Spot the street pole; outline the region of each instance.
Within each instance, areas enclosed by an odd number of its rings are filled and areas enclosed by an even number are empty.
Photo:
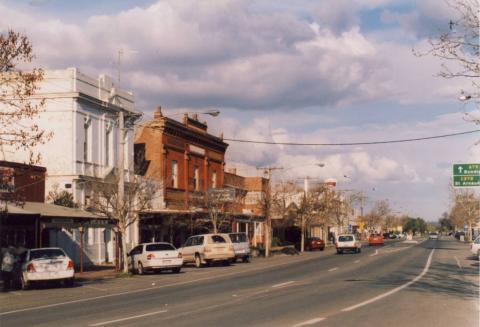
[[[123,208],[124,194],[124,188],[125,178],[124,174],[125,148],[125,135],[124,116],[124,112],[120,109],[119,116],[119,149],[118,172],[118,191],[117,208]],[[116,241],[117,253],[119,254],[116,259],[119,262],[115,265],[120,268],[121,259],[123,256],[123,251],[121,254],[119,250],[118,251],[119,243],[118,237],[122,237],[121,243],[123,244],[125,235],[124,235],[117,229]],[[125,250],[122,246],[122,251]],[[122,217],[117,217],[120,219]]]

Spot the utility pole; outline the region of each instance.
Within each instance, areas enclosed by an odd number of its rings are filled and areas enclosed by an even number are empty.
[[[280,170],[284,167],[275,167],[269,166],[267,167],[257,167],[257,170],[263,170],[267,174],[268,178],[267,192],[265,201],[266,205],[265,207],[266,225],[264,238],[265,240],[265,257],[269,257],[270,253],[270,247],[271,239],[270,241],[271,227],[271,217],[270,213],[271,209],[271,186],[272,170]]]
[[[119,148],[118,171],[118,191],[117,208],[123,208],[124,196],[124,188],[125,178],[124,174],[125,150],[125,133],[124,118],[124,114],[123,110],[120,110],[119,115]],[[116,266],[117,270],[119,269],[121,260],[120,259],[121,257],[119,249],[119,237],[122,237],[121,243],[123,244],[125,236],[118,230],[116,232]]]

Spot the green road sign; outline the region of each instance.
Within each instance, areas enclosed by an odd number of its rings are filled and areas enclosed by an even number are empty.
[[[456,176],[480,176],[480,164],[454,164],[453,167],[453,175]]]
[[[476,187],[480,186],[480,164],[453,164],[453,187]]]
[[[480,186],[480,176],[453,176],[453,186],[458,187],[475,187]]]

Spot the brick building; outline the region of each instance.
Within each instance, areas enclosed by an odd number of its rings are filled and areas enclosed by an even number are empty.
[[[209,189],[235,188],[235,200],[222,208],[222,219],[228,222],[219,229],[225,232],[233,230],[249,231],[250,235],[254,236],[254,223],[249,227],[244,224],[258,219],[257,231],[261,230],[261,214],[249,200],[256,191],[260,192],[262,183],[253,179],[246,182],[244,177],[224,172],[225,155],[228,145],[221,138],[208,133],[207,123],[199,121],[198,116],[185,114],[182,122],[163,116],[160,106],[154,113],[154,119],[139,126],[135,138],[135,173],[158,182],[159,188],[152,202],[152,209],[141,214],[138,225],[140,242],[155,241],[169,241],[179,247],[188,236],[209,231],[209,218],[205,196]]]

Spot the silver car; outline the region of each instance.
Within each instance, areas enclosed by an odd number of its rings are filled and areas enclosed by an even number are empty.
[[[250,258],[251,254],[249,240],[248,235],[245,233],[229,233],[229,235],[233,245],[235,256],[234,262],[235,261],[239,259],[240,259],[244,262],[250,262]]]

